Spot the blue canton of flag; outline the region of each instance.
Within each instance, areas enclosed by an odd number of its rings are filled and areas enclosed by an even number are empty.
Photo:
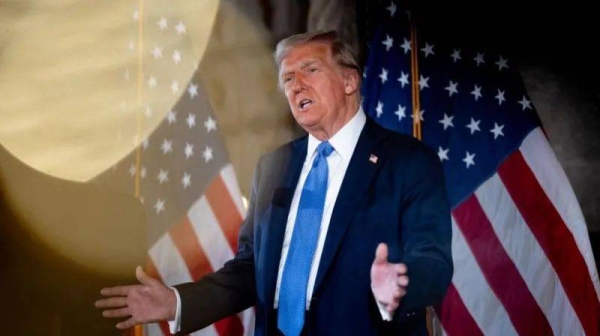
[[[473,192],[477,186],[493,174],[501,161],[518,147],[525,136],[541,124],[513,63],[502,55],[430,41],[425,37],[418,37],[418,59],[422,133],[423,140],[437,151],[445,169],[451,206],[455,206]],[[384,127],[407,134],[412,134],[413,114],[411,82],[411,38],[409,22],[405,12],[396,11],[393,18],[387,10],[384,22],[373,33],[362,88],[364,109]]]
[[[412,81],[418,82],[422,141],[435,150],[443,164],[448,196],[452,210],[454,276],[443,303],[435,308],[435,324],[439,332],[450,335],[516,334],[537,335],[597,335],[600,316],[600,285],[584,218],[572,188],[544,134],[540,120],[512,58],[492,50],[453,45],[450,40],[440,41],[417,30],[417,47],[412,47],[409,15],[390,1],[373,22],[361,89],[364,110],[382,126],[398,132],[413,135],[413,106]],[[411,52],[417,52],[418,78],[412,78]]]

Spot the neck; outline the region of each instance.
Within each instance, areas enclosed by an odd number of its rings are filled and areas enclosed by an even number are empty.
[[[335,119],[331,120],[328,124],[314,129],[308,130],[308,132],[320,141],[324,141],[328,140],[332,137],[343,127],[355,116],[359,109],[359,104],[357,99],[353,96],[346,98],[345,104],[335,113]]]

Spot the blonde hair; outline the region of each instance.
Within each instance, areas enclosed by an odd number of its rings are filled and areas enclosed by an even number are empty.
[[[283,60],[289,51],[295,47],[315,42],[323,42],[330,45],[332,57],[340,67],[352,69],[358,72],[359,83],[362,77],[361,70],[356,59],[355,54],[350,44],[342,40],[339,35],[335,30],[331,30],[327,31],[317,31],[292,35],[280,41],[277,45],[273,56],[279,73]],[[279,80],[279,85],[281,90],[281,84]]]

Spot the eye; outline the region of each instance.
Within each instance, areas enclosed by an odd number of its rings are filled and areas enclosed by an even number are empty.
[[[292,78],[293,77],[288,77],[290,76],[286,77],[283,79],[283,83],[285,83],[289,82]]]
[[[318,69],[315,67],[310,67],[309,69],[308,67],[308,72],[311,73],[313,73],[317,71]]]

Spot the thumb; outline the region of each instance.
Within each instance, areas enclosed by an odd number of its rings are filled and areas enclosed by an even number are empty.
[[[138,281],[144,285],[151,286],[156,284],[157,280],[151,277],[144,272],[141,266],[137,266],[136,269],[136,277]]]
[[[375,257],[374,264],[383,264],[387,262],[388,253],[388,249],[386,244],[384,243],[380,243],[377,248],[376,251]]]

